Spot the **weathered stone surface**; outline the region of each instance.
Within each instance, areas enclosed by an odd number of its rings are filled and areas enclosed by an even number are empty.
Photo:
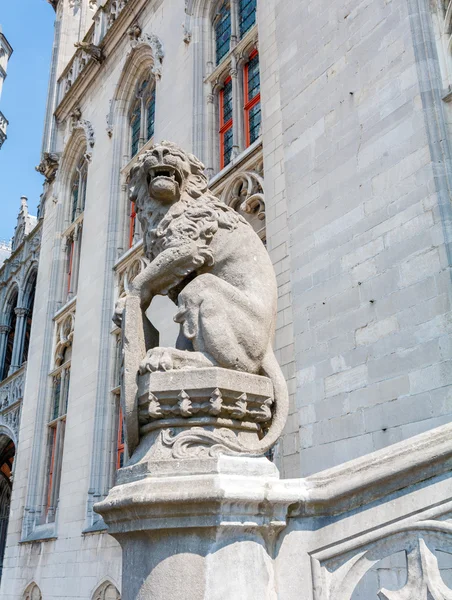
[[[258,236],[251,227],[237,212],[214,197],[208,188],[203,165],[197,158],[169,142],[161,142],[140,156],[130,174],[130,190],[143,231],[144,251],[149,263],[134,279],[127,294],[118,301],[113,319],[120,326],[124,320],[124,350],[123,401],[125,408],[129,453],[133,453],[138,444],[137,373],[180,370],[201,370],[197,385],[205,374],[205,368],[220,367],[234,371],[266,376],[272,381],[273,393],[260,401],[261,409],[254,419],[268,425],[268,430],[262,440],[252,438],[233,440],[223,432],[234,424],[223,422],[219,432],[208,434],[219,450],[257,454],[266,452],[281,435],[288,414],[288,393],[284,377],[272,349],[276,315],[276,278],[268,255]],[[178,309],[174,319],[181,326],[175,349],[158,347],[151,332],[152,328],[145,313],[155,295],[167,295],[177,303]],[[179,384],[178,416],[198,424],[186,387],[190,387],[189,380]],[[242,419],[251,414],[247,409],[249,401],[244,395],[228,413],[224,406],[217,415],[223,418]],[[174,400],[165,407],[152,397],[147,410],[152,423],[173,413]],[[248,394],[248,389],[242,389],[241,394]]]

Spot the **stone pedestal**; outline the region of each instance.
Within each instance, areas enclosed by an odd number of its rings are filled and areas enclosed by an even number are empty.
[[[117,484],[105,500],[95,506],[109,527],[109,533],[118,540],[123,550],[122,600],[276,600],[272,559],[276,534],[284,527],[288,503],[272,491],[280,478],[276,467],[265,457],[239,456],[240,439],[260,435],[260,423],[268,421],[273,389],[266,378],[212,368],[149,374],[139,378],[140,442],[129,463],[119,471]],[[230,447],[237,446],[236,451],[224,447],[223,442]]]

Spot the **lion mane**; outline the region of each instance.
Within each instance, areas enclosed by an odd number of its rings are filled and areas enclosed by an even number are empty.
[[[171,142],[164,141],[153,147],[139,158],[131,171],[129,185],[130,197],[140,212],[140,221],[143,227],[145,255],[151,260],[164,250],[181,244],[188,240],[196,241],[200,247],[200,253],[204,255],[207,264],[213,264],[213,257],[208,248],[210,241],[219,228],[234,230],[240,223],[249,226],[246,220],[233,209],[214,196],[209,189],[204,164],[193,155],[185,152]],[[152,210],[147,210],[152,202],[148,190],[148,173],[152,167],[149,156],[153,149],[160,146],[168,149],[173,156],[177,157],[189,165],[189,174],[182,183],[182,191],[180,199],[171,206],[157,223],[152,217]]]

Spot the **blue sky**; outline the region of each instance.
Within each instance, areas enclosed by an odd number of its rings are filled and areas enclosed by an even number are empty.
[[[4,34],[14,50],[8,66],[8,72],[0,102],[0,109],[9,122],[7,133],[8,138],[0,150],[0,240],[6,240],[11,238],[20,206],[20,196],[28,196],[30,212],[36,215],[36,209],[42,189],[43,177],[35,171],[35,166],[39,164],[50,62],[53,38],[54,9],[44,0],[1,0],[0,22]]]

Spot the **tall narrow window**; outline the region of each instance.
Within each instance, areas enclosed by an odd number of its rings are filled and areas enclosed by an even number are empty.
[[[224,2],[221,7],[216,18],[215,27],[216,55],[216,64],[218,65],[228,53],[230,48],[231,28],[231,11],[229,2]]]
[[[0,364],[0,380],[5,379],[8,375],[12,364],[14,343],[15,339],[17,318],[16,311],[18,300],[18,293],[16,290],[10,295],[6,309],[6,320],[7,330],[5,333],[5,339],[3,342],[3,356],[0,356],[0,360],[4,364]]]
[[[256,20],[256,8],[257,0],[240,0],[239,9],[239,19],[240,37],[243,37],[251,28],[255,24]]]
[[[152,90],[150,98],[148,102],[147,109],[147,140],[149,140],[154,136],[155,116],[155,94],[154,90]]]
[[[122,468],[124,464],[124,460],[125,444],[124,433],[123,414],[121,408],[119,409],[118,428],[117,438],[116,459],[116,469]]]
[[[55,514],[58,502],[60,483],[65,430],[70,378],[70,364],[68,360],[69,353],[66,351],[62,359],[64,362],[60,368],[53,374],[52,381],[52,399],[50,420],[48,424],[48,460],[46,506],[45,514],[47,522],[51,522],[55,519]]]
[[[260,133],[261,119],[260,86],[259,56],[256,50],[250,56],[249,62],[245,65],[244,74],[245,105],[244,108],[245,112],[246,142],[246,146],[248,146],[258,139]]]
[[[232,79],[228,78],[225,82],[224,86],[220,93],[220,166],[223,168],[230,163],[232,157],[233,139],[233,130],[232,85]]]
[[[131,121],[131,156],[133,157],[137,153],[139,146],[140,135],[141,127],[141,109],[140,102],[138,102],[136,108],[134,109]]]
[[[155,125],[155,87],[152,81],[145,79],[137,86],[134,100],[130,116],[131,140],[131,157],[135,156],[144,143],[153,138]]]
[[[67,265],[67,294],[70,294],[72,292],[73,284],[74,252],[75,250],[75,242],[72,236],[68,241],[67,248],[67,255],[66,259]]]
[[[219,148],[219,162],[216,166],[222,169],[260,137],[261,112],[259,70],[259,59],[255,41],[257,0],[234,0],[234,4],[227,0],[221,3],[212,23],[215,36],[215,56],[211,56],[211,61],[216,62],[217,67],[207,78],[213,90],[218,89],[218,81],[226,81],[218,93],[218,117],[217,130],[219,134],[218,144]],[[214,125],[213,119],[214,111],[208,111],[209,127]],[[236,120],[233,124],[233,115]]]
[[[27,361],[29,348],[34,303],[35,298],[36,284],[37,273],[35,270],[28,279],[27,285],[26,287],[27,291],[26,306],[27,310],[26,323],[24,334],[24,338],[23,349],[22,355],[20,363]]]

